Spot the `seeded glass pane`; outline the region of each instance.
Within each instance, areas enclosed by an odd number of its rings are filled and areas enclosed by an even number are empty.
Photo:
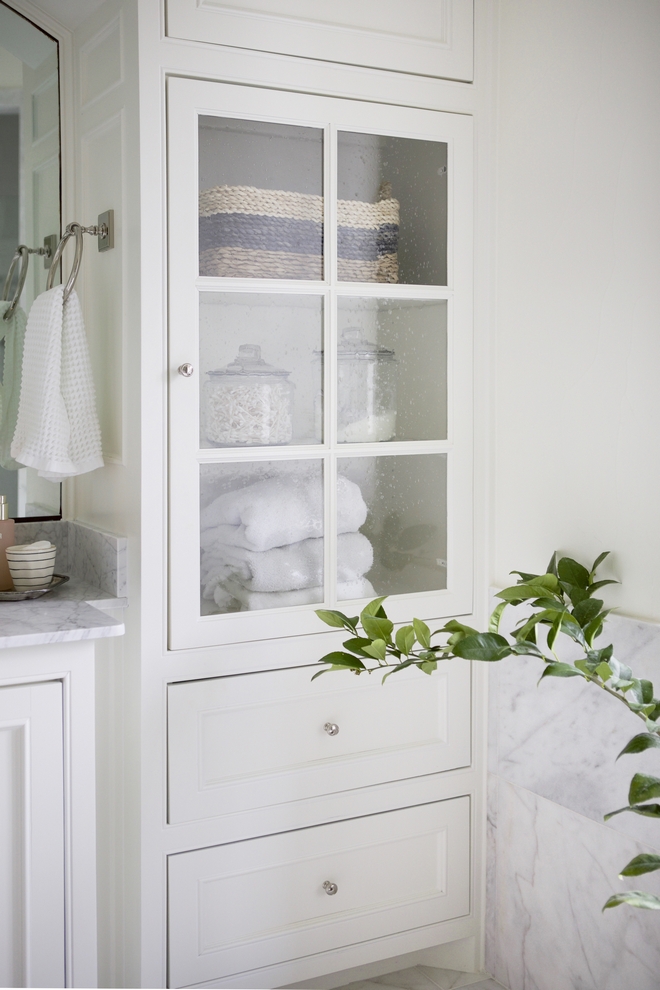
[[[446,589],[447,523],[447,467],[445,454],[412,455],[342,458],[338,461],[338,474],[359,488],[367,508],[366,521],[359,528],[359,535],[368,540],[373,552],[373,565],[363,573],[370,585],[365,594],[388,595]],[[338,549],[338,598],[342,600],[359,596],[345,593],[342,587],[341,572],[354,559],[359,562],[357,568],[363,567],[369,552],[364,545],[346,549],[344,559]]]
[[[200,275],[213,277],[323,279],[323,175],[322,171],[323,153],[321,129],[202,115],[199,120],[199,173]]]
[[[320,443],[322,438],[323,302],[320,296],[306,295],[252,293],[202,293],[200,297],[200,368],[203,374],[200,392],[201,447],[236,447]]]
[[[291,607],[323,601],[323,477],[321,461],[260,462],[205,464],[200,467],[201,551],[201,615]]]
[[[447,143],[375,135],[340,132],[338,139],[338,278],[343,281],[396,282],[407,284],[447,285]]]
[[[380,442],[390,440],[439,440],[447,438],[447,301],[405,301],[359,297],[338,297],[339,340],[337,369],[338,383],[338,442]]]

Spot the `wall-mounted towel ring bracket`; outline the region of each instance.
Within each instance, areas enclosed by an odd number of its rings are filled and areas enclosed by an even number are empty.
[[[53,257],[47,278],[46,289],[51,289],[63,251],[70,237],[75,236],[76,240],[74,259],[70,274],[64,288],[63,301],[66,301],[74,287],[80,268],[83,251],[83,234],[87,233],[97,237],[99,241],[99,251],[106,250],[114,246],[114,225],[113,221],[114,211],[110,210],[99,216],[100,224],[86,227],[74,221],[68,224]]]
[[[2,297],[3,301],[7,301],[15,269],[20,261],[20,267],[15,291],[10,305],[2,316],[6,322],[11,318],[18,305],[25,283],[27,276],[29,261],[29,255],[34,254],[50,258],[52,253],[49,245],[39,248],[30,248],[22,244],[17,247],[13,256],[4,285]]]

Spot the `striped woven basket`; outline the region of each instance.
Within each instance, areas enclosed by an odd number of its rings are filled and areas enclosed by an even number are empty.
[[[323,197],[314,195],[244,186],[220,186],[201,192],[199,199],[200,233],[200,275],[212,277],[283,278],[321,280],[323,276]],[[345,281],[398,282],[398,260],[399,202],[392,198],[390,183],[382,183],[379,202],[373,204],[354,200],[338,200],[338,278]]]

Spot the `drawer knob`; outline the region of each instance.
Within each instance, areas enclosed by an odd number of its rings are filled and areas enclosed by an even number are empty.
[[[194,369],[191,363],[184,363],[178,367],[179,374],[185,377],[192,377]]]
[[[337,893],[338,889],[338,885],[327,880],[323,884],[323,888],[328,895],[333,895]]]
[[[339,732],[339,728],[337,724],[329,722],[325,722],[324,729],[329,736],[336,736]]]

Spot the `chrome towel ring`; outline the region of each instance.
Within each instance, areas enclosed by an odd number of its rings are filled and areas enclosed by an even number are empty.
[[[23,244],[18,246],[12,258],[3,289],[2,300],[7,301],[15,268],[20,261],[20,268],[16,288],[10,305],[3,315],[3,320],[9,321],[17,307],[26,281],[29,263],[29,255],[33,254],[50,257],[50,248],[46,247],[38,248],[29,248]]]
[[[76,240],[74,260],[69,277],[64,288],[63,301],[67,299],[75,284],[79,272],[83,251],[83,233],[92,228],[83,228],[77,221],[67,225],[65,232],[57,247],[47,276],[46,289],[50,290],[53,286],[54,278],[64,249],[70,237],[75,236]]]
[[[73,289],[79,273],[83,252],[83,234],[87,233],[102,239],[110,239],[109,243],[102,249],[100,245],[98,250],[104,250],[113,246],[112,233],[112,219],[113,210],[99,217],[99,221],[106,215],[109,221],[86,227],[75,221],[68,224],[53,256],[46,283],[46,290],[51,289],[63,251],[70,237],[75,236],[76,240],[74,258],[72,268],[64,288],[63,297],[63,302],[65,302]]]

